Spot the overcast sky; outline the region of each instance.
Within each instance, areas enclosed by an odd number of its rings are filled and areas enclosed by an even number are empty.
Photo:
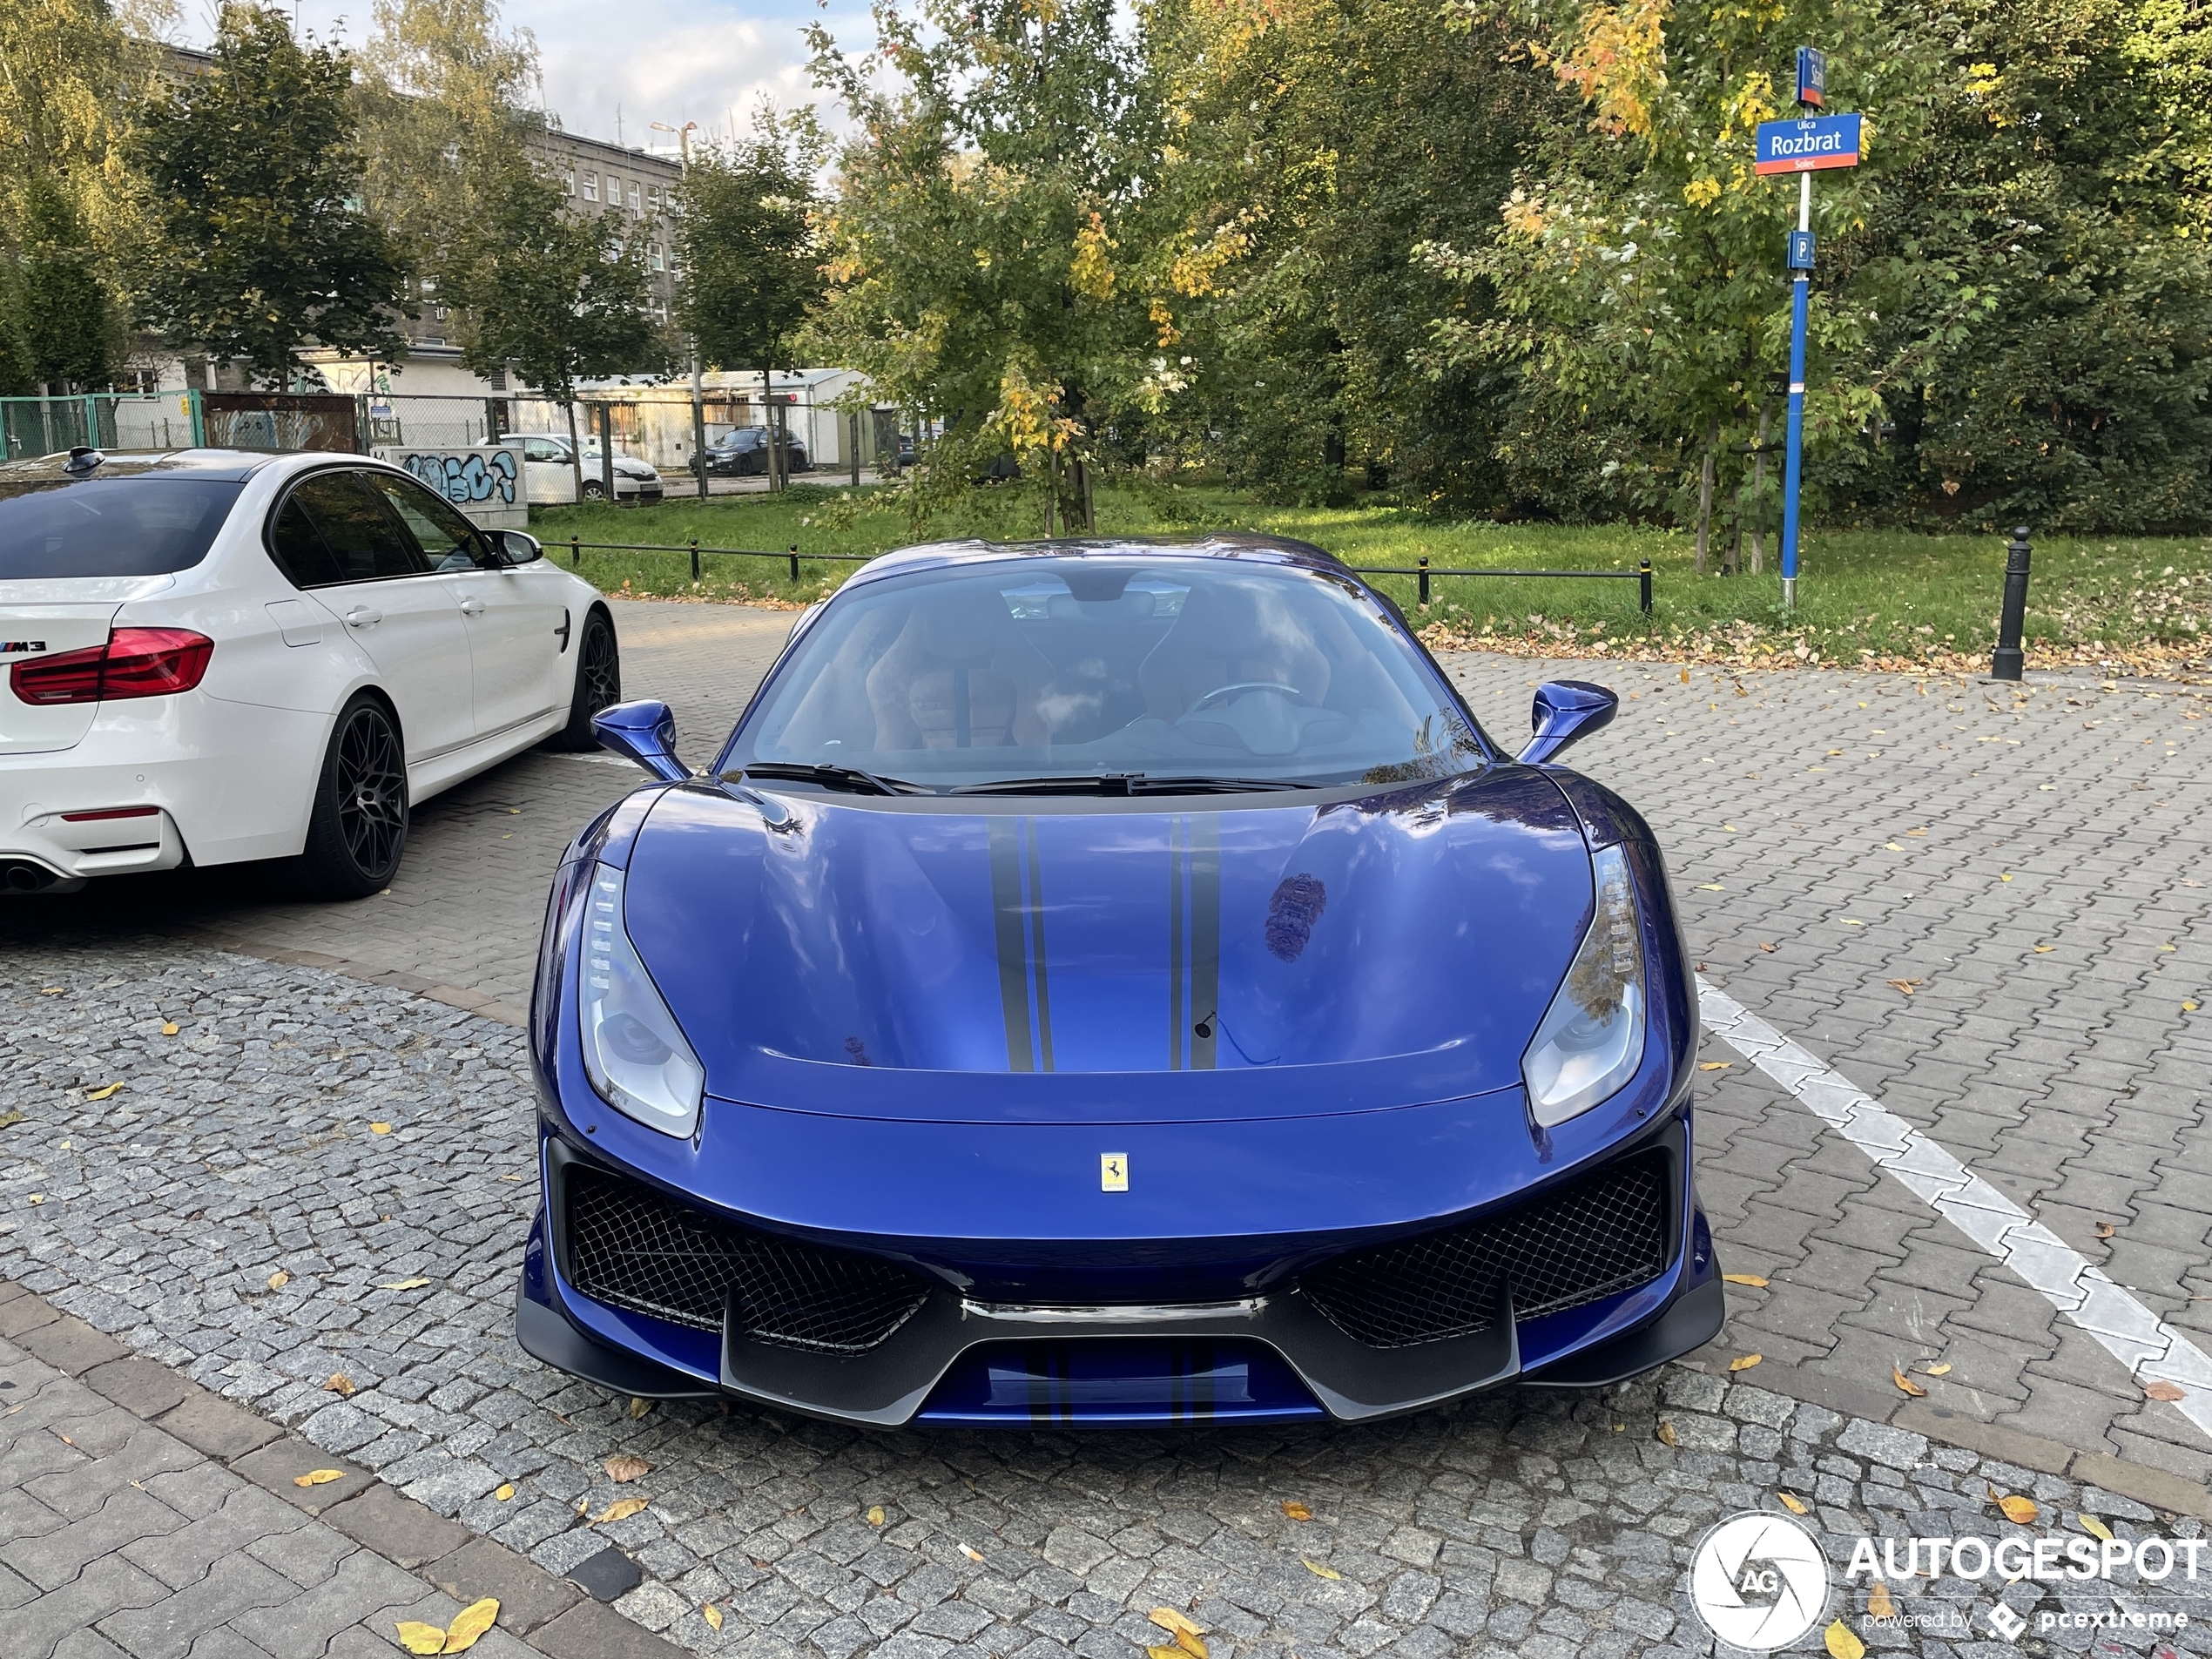
[[[526,6],[509,2],[505,21],[530,28],[540,44],[546,102],[569,132],[636,145],[671,144],[669,135],[651,131],[651,123],[696,121],[711,134],[728,135],[732,120],[747,126],[752,105],[764,93],[787,109],[814,97],[806,76],[802,26],[819,17],[846,47],[865,46],[873,35],[864,0],[532,0]],[[371,0],[286,0],[307,34],[359,46],[371,31]],[[212,31],[212,5],[188,0],[180,35],[190,44],[205,44]]]

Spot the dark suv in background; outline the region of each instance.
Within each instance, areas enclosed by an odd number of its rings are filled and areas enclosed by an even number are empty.
[[[738,427],[713,442],[704,452],[710,475],[745,475],[765,473],[767,468],[769,434],[765,427]],[[804,442],[795,435],[785,439],[786,467],[789,473],[809,471],[811,463]]]

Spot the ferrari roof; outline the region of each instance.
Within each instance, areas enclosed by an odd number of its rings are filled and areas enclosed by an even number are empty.
[[[1292,538],[1257,532],[1217,532],[1186,541],[1131,536],[1076,538],[1000,543],[974,538],[922,543],[889,552],[863,566],[852,579],[856,582],[925,570],[1025,557],[1082,558],[1174,557],[1246,560],[1341,572],[1342,562],[1318,545]]]

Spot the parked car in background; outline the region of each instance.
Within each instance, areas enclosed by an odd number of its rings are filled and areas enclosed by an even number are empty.
[[[571,750],[592,748],[591,717],[619,698],[621,671],[611,615],[590,586],[548,561],[527,533],[481,529],[397,465],[354,455],[199,450],[105,455],[84,449],[0,465],[0,894],[67,890],[93,876],[292,857],[313,889],[327,897],[360,898],[388,887],[402,858],[412,806],[550,737]]]
[[[769,434],[765,427],[742,427],[734,428],[710,444],[705,452],[710,474],[722,475],[748,475],[764,474],[767,469]],[[786,440],[786,469],[792,474],[811,470],[811,462],[804,441],[794,435]]]
[[[523,445],[526,488],[531,505],[570,503],[577,499],[576,465],[567,439],[557,435],[509,434],[498,443]],[[664,498],[664,484],[657,469],[639,458],[617,454],[612,461],[617,502],[654,502]],[[601,449],[596,442],[586,442],[582,447],[583,499],[597,502],[606,496]]]

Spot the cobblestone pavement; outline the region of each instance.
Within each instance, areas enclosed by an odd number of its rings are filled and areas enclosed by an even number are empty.
[[[1112,1629],[1165,1561],[1286,1596],[1214,1621],[1238,1645],[1324,1653],[1668,1644],[1575,1599],[1579,1579],[1668,1613],[1686,1537],[1781,1480],[1799,1424],[1919,1433],[2004,1461],[1989,1480],[2121,1517],[2122,1502],[2059,1488],[2107,1480],[2172,1512],[2202,1514],[2212,1447],[2077,1329],[1726,1048],[1710,1044],[1701,1098],[1699,1177],[1728,1268],[1771,1281],[1731,1291],[1731,1325],[1709,1362],[1758,1351],[1762,1386],[1708,1402],[1733,1440],[1660,1446],[1649,1393],[1597,1406],[1524,1393],[1370,1431],[1100,1441],[853,1436],[783,1420],[658,1406],[642,1420],[531,1366],[504,1334],[513,1260],[530,1197],[516,1019],[553,849],[631,775],[604,760],[533,754],[426,806],[393,894],[341,909],[265,903],[246,880],[203,877],[10,914],[0,1107],[30,1114],[0,1142],[0,1267],[155,1358],[182,1366],[563,1572],[594,1536],[631,1551],[650,1575],[622,1608],[691,1645],[752,1642],[747,1652],[935,1654],[968,1632],[887,1623],[867,1563],[899,1561],[968,1607],[981,1651],[1042,1635],[1092,1654],[1135,1652]],[[1573,757],[1652,818],[1707,976],[1976,1170],[2177,1329],[2205,1340],[2212,1141],[2203,1116],[2205,930],[2203,700],[2164,689],[2055,681],[2013,689],[1807,671],[1737,678],[1703,669],[1465,657],[1447,664],[1489,726],[1512,742],[1537,678],[1568,673],[1620,688],[1623,717]],[[732,717],[789,618],[713,607],[622,606],[629,690],[673,700],[694,750]],[[1395,1617],[1394,1578],[1366,1564],[1325,1581],[1298,1563],[1319,1548],[1375,1551],[1406,1526],[1433,1534],[1433,1605]],[[614,1449],[648,1456],[647,1514],[586,1529],[616,1494],[596,1464]],[[1638,1588],[1607,1533],[1670,1539],[1665,1572]],[[345,967],[346,975],[206,953],[207,937]],[[1865,1485],[1817,1493],[1836,1515],[1885,1514]],[[1482,1583],[1488,1619],[1526,1605],[1534,1624],[1456,1629]],[[1055,1560],[1055,1530],[1097,1540],[1096,1561]],[[1047,1597],[1035,1573],[1071,1573],[1088,1587]],[[343,1368],[362,1392],[340,1401],[316,1385]],[[1553,1575],[1534,1601],[1506,1588],[1538,1568]],[[695,1610],[717,1595],[731,1616],[718,1637]],[[477,1018],[402,994],[402,986],[480,1008]],[[1284,1521],[1276,1497],[1312,1503],[1314,1523]],[[1925,1400],[1898,1393],[1891,1366],[1915,1371]],[[873,1503],[887,1514],[880,1535],[850,1529]],[[1041,1557],[1019,1572],[990,1558],[1001,1547]],[[852,1556],[815,1541],[841,1520]],[[127,1082],[97,1109],[77,1090]],[[994,1607],[999,1580],[1031,1599]]]

